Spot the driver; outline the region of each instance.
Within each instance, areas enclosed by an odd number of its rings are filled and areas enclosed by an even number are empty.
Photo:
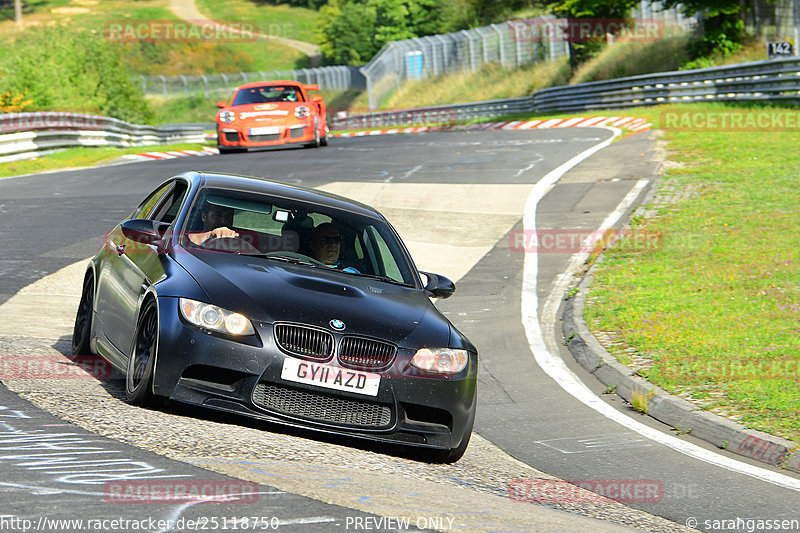
[[[201,218],[203,225],[203,230],[199,232],[193,232],[188,234],[189,239],[195,244],[199,245],[211,238],[231,238],[240,237],[237,232],[229,228],[233,223],[233,218],[234,212],[233,208],[212,204],[206,204],[201,213]]]
[[[321,224],[313,229],[309,242],[310,256],[331,268],[339,268],[347,272],[356,273],[360,272],[351,266],[343,267],[340,263],[340,253],[342,238],[338,228],[333,223],[327,222]]]

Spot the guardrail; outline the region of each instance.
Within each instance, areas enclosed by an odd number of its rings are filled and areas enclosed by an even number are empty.
[[[800,101],[800,58],[788,58],[693,70],[669,72],[544,89],[526,97],[351,115],[336,113],[331,124],[336,129],[359,129],[375,127],[399,127],[423,124],[448,124],[527,112],[566,112],[635,107],[679,102],[738,101]],[[40,112],[0,114],[0,163],[52,152],[57,149],[74,146],[129,146],[181,142],[204,142],[203,125],[174,125],[158,127],[129,124],[113,118],[71,113]]]
[[[477,102],[465,104],[456,104],[354,115],[336,114],[331,122],[334,129],[359,129],[375,127],[398,127],[425,124],[451,124],[481,118],[488,118],[515,113],[534,112],[533,103],[531,97],[520,97],[509,99]]]
[[[611,80],[548,88],[535,92],[532,96],[462,104],[456,104],[395,111],[389,111],[334,117],[333,125],[341,129],[348,129],[433,123],[452,123],[483,117],[493,117],[521,112],[565,112],[637,107],[673,103],[724,101],[800,101],[800,58],[759,61],[726,66],[635,76]]]
[[[83,146],[110,146],[123,147],[173,143],[201,143],[205,141],[202,127],[194,125],[175,125],[158,127],[130,124],[114,118],[74,113],[54,112],[37,112],[35,113],[12,113],[0,114],[0,162],[8,162],[45,155],[64,148]]]
[[[550,88],[538,91],[532,95],[536,112],[557,111],[576,111],[603,108],[610,109],[624,107],[646,106],[667,103],[709,101],[743,101],[800,100],[800,57],[776,60],[767,60],[727,66],[635,76],[605,81]]]

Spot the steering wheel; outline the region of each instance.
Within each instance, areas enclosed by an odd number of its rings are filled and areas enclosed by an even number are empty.
[[[236,237],[224,237],[220,238],[216,237],[212,237],[205,240],[201,245],[203,248],[220,251],[239,254],[250,255],[259,254],[260,252],[255,246],[243,239]]]
[[[316,265],[328,267],[328,265],[326,265],[320,261],[312,257],[297,252],[287,251],[282,251],[278,250],[265,254],[266,257],[275,256],[280,256],[293,258],[302,261],[310,262]]]

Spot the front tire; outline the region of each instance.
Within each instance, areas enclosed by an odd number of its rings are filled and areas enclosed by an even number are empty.
[[[154,365],[158,343],[158,310],[155,300],[150,299],[145,305],[140,314],[134,337],[134,345],[129,358],[126,370],[126,398],[132,404],[142,406],[153,406],[156,402],[156,398],[152,391],[152,386]]]
[[[73,356],[86,355],[90,355],[90,348],[89,344],[91,332],[93,310],[94,294],[94,278],[91,271],[86,274],[83,286],[80,302],[76,316],[72,339],[71,353]]]
[[[319,132],[318,120],[316,118],[313,125],[314,131],[314,140],[306,145],[306,147],[313,148],[317,148],[321,146],[321,140]]]

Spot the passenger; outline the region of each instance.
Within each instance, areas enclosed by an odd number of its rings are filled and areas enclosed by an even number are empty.
[[[327,266],[333,268],[338,268],[351,273],[359,273],[359,271],[351,266],[343,267],[340,263],[340,253],[342,238],[338,228],[332,223],[323,223],[313,229],[309,242],[310,256]]]
[[[212,204],[206,204],[201,213],[201,218],[203,225],[203,230],[199,232],[192,232],[188,234],[189,239],[195,244],[199,245],[211,238],[234,238],[239,237],[238,233],[230,228],[233,224],[233,218],[234,212],[233,208]]]

